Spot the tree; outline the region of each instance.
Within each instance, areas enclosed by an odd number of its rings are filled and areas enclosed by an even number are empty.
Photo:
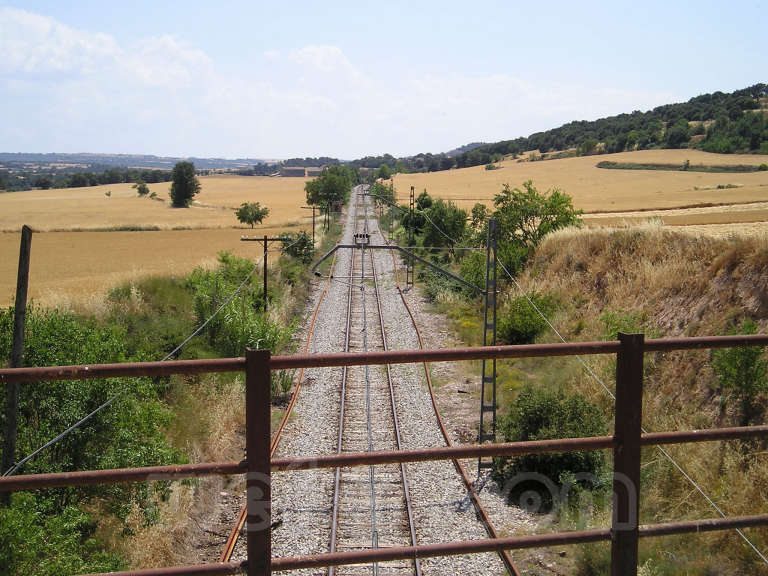
[[[142,180],[138,180],[132,187],[137,190],[138,195],[141,197],[148,195],[150,191],[146,183]]]
[[[306,264],[312,261],[314,253],[314,248],[312,242],[312,237],[306,232],[302,231],[295,235],[287,233],[280,236],[284,253],[297,259]]]
[[[530,180],[523,183],[524,191],[517,188],[511,189],[507,183],[501,192],[494,197],[495,211],[493,215],[497,221],[499,257],[513,275],[525,262],[529,254],[541,241],[544,236],[558,229],[573,225],[580,226],[582,211],[574,209],[571,197],[556,188],[540,194]]]
[[[237,218],[241,223],[248,224],[253,228],[255,224],[261,224],[264,218],[268,217],[269,211],[269,207],[262,207],[258,201],[253,203],[242,203],[240,207],[236,210],[235,214]]]
[[[195,195],[199,193],[200,189],[200,184],[195,172],[194,164],[190,162],[182,161],[175,164],[172,173],[172,180],[170,192],[173,207],[188,207]]]
[[[741,416],[740,425],[745,426],[760,422],[764,409],[758,397],[768,390],[768,363],[765,359],[763,349],[759,347],[738,347],[713,352],[712,366],[721,388],[734,396],[740,404]],[[757,330],[756,324],[751,320],[747,320],[742,324],[741,334],[754,334]]]
[[[579,394],[569,395],[561,391],[549,391],[527,384],[519,393],[506,415],[502,416],[500,426],[505,442],[515,442],[561,438],[598,436],[607,433],[607,425],[600,409]],[[529,475],[533,473],[558,487],[579,478],[576,484],[587,484],[597,481],[602,472],[605,462],[605,454],[599,451],[585,451],[565,453],[524,455],[512,458],[494,458],[494,480],[508,485],[504,487],[510,490],[510,497],[525,496],[525,490],[539,491],[542,503],[556,495],[548,492],[548,487]]]
[[[377,171],[377,178],[386,180],[391,178],[392,172],[390,168],[387,164],[381,164]]]
[[[355,171],[349,167],[341,166],[332,166],[323,171],[321,175],[313,180],[306,183],[305,188],[307,203],[311,205],[326,206],[335,202],[346,202],[349,196],[350,192],[355,180]]]
[[[425,226],[423,234],[423,241],[425,246],[441,247],[446,246],[453,250],[454,243],[453,239],[460,240],[465,232],[467,220],[467,212],[459,208],[451,201],[446,202],[442,199],[437,199],[424,211],[425,217],[433,224]]]

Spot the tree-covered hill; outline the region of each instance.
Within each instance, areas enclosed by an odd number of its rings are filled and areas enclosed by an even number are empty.
[[[684,103],[667,104],[645,112],[636,111],[591,121],[574,121],[557,128],[514,139],[476,146],[470,145],[456,149],[460,153],[422,154],[399,159],[387,154],[377,157],[367,157],[354,162],[357,166],[376,167],[384,163],[395,171],[416,172],[434,171],[473,166],[494,162],[504,155],[516,155],[526,151],[538,150],[542,153],[567,150],[580,155],[617,152],[655,148],[695,148],[718,153],[751,153],[768,154],[768,84],[761,83],[732,93],[716,92],[695,97]]]

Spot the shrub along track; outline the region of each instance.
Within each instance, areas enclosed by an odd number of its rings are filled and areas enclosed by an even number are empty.
[[[498,536],[473,487],[472,481],[460,462],[454,461],[453,466],[446,462],[408,464],[390,471],[377,469],[376,479],[385,479],[386,488],[400,502],[380,500],[372,506],[367,501],[363,510],[358,497],[352,508],[358,519],[363,512],[372,518],[377,514],[386,519],[398,517],[398,521],[378,525],[390,529],[389,524],[398,524],[399,539],[403,544],[440,542],[451,539],[494,537]],[[273,504],[284,506],[285,522],[283,530],[273,530],[273,542],[283,555],[324,551],[335,538],[333,527],[338,520],[339,509],[335,506],[321,506],[315,493],[324,494],[330,504],[344,474],[365,469],[358,468],[335,472],[335,477],[315,477],[300,483],[298,479],[285,481],[298,483],[296,487],[273,490],[279,496]],[[387,410],[379,408],[367,413],[379,419],[388,411],[390,422],[387,433],[394,436],[399,447],[402,432],[402,447],[451,445],[450,436],[440,416],[427,364],[423,366],[428,395],[418,383],[423,379],[403,366],[387,366],[372,376],[379,378],[390,391]],[[325,412],[332,412],[337,423],[343,425],[351,420],[349,416],[340,416],[345,399],[338,383],[346,377],[340,372],[318,379],[314,385],[301,387],[305,376],[302,370],[288,408],[271,444],[271,454],[276,452],[287,423],[291,421],[288,446],[283,448],[306,454],[309,448],[326,453],[346,447],[340,429],[338,437],[328,438],[324,430],[319,439],[311,432],[321,430],[322,421],[331,422]],[[377,258],[386,258],[382,251],[370,250],[368,254],[372,278],[366,278],[362,272],[364,261],[360,260],[360,293],[365,297],[365,282],[373,280],[381,337],[380,347],[386,346],[385,314],[402,316],[386,322],[391,325],[395,347],[423,347],[423,342],[414,316],[397,281],[397,261],[393,250],[389,250],[392,261],[391,266],[379,259],[381,272],[377,272]],[[510,574],[517,574],[507,553],[502,553],[500,562],[491,554],[464,557],[427,559],[398,565],[383,564],[380,568],[387,573],[420,573],[421,565],[427,574],[500,574],[506,569]],[[352,255],[347,264],[336,269],[341,260],[335,257],[331,270],[337,272],[329,277],[315,307],[304,350],[310,352],[321,304],[332,302],[326,296],[340,300],[340,292],[332,293],[332,278],[346,283],[346,297],[349,313],[351,308],[354,282],[346,282],[355,277],[355,268]],[[227,562],[232,556],[243,557],[242,544],[237,544],[245,514],[242,510],[220,559]],[[350,345],[349,337],[356,329],[351,320],[347,327],[339,323],[344,319],[336,306],[337,325],[322,330],[345,334],[345,347]],[[355,547],[365,547],[364,538],[372,534],[354,519],[346,533],[356,536]],[[357,218],[354,209],[349,212],[344,242],[350,243]],[[379,295],[378,275],[399,292],[395,300],[391,290]],[[300,389],[317,399],[306,399],[298,415],[294,411]],[[406,469],[410,478],[414,503],[413,512],[403,493],[407,493]],[[314,389],[323,380],[332,379],[337,383],[320,395]],[[308,406],[332,394],[337,398],[327,406]],[[360,573],[360,567],[336,568],[335,574]],[[384,236],[378,228],[370,235],[373,242],[383,241]],[[362,396],[346,401],[351,407],[359,410]],[[368,196],[363,196],[365,231],[367,227]],[[377,436],[372,449],[390,448]],[[393,432],[397,424],[397,405],[402,415],[401,431]],[[395,544],[391,537],[379,541],[386,546]],[[321,348],[334,347],[332,342],[322,342]],[[470,501],[477,516],[467,512]],[[303,420],[319,420],[308,427]],[[306,518],[293,525],[303,512]],[[276,515],[280,523],[283,519],[279,509]],[[378,486],[372,496],[378,495],[382,488]],[[349,548],[339,540],[338,548]],[[341,515],[349,514],[341,505]],[[331,442],[333,450],[323,449]],[[312,494],[306,500],[302,497],[304,493]],[[394,282],[386,280],[389,274],[394,278]],[[391,374],[396,375],[394,385]],[[367,566],[362,573],[370,572]],[[316,490],[310,490],[314,482]],[[343,342],[338,342],[337,351]],[[369,471],[366,481],[372,476]]]

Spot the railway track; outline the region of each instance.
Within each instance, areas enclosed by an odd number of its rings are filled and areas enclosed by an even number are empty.
[[[423,507],[420,502],[413,503],[406,465],[367,467],[337,469],[325,491],[329,501],[326,551],[339,551],[418,544],[418,536],[425,533],[423,510],[414,514],[414,507]],[[337,431],[334,445],[337,451],[391,450],[404,448],[401,432],[401,421],[398,412],[397,387],[402,376],[393,379],[393,371],[389,365],[368,367],[352,367],[341,370],[337,390]],[[333,281],[346,285],[346,324],[344,330],[344,350],[355,352],[386,350],[388,346],[387,331],[380,292],[380,273],[377,269],[377,258],[373,250],[362,248],[336,254],[330,270],[334,271],[336,262],[343,263],[341,276],[329,275],[314,311],[304,351],[309,351],[319,312]],[[372,243],[387,242],[376,220],[369,217],[370,199],[359,186],[350,205],[352,232],[369,236]],[[422,563],[417,557],[409,560],[364,566],[349,566],[327,569],[329,576],[367,574],[422,575]],[[459,461],[452,463],[461,478],[467,503],[471,502],[484,532],[493,538],[498,535],[475,493],[471,479]],[[243,530],[245,512],[243,508],[219,559],[225,563],[232,558]],[[397,259],[391,250],[393,282],[419,343],[423,347],[418,325],[397,280]],[[429,371],[425,363],[424,371],[435,419],[445,444],[450,446],[451,440],[441,418],[433,391]],[[275,453],[298,396],[303,380],[302,372],[288,408],[272,441],[271,454]],[[517,574],[507,552],[500,555],[503,565],[487,573],[499,574],[504,568],[510,574]],[[433,565],[427,573],[442,574],[448,572]],[[454,569],[451,573],[473,573]],[[390,281],[384,289],[393,287]]]
[[[336,469],[334,481],[330,552],[417,544],[415,526],[405,465],[376,466]],[[375,367],[353,367],[343,370],[338,435],[338,452],[400,449],[402,445],[395,395],[389,365],[383,371]],[[345,351],[362,352],[387,349],[386,331],[382,315],[375,261],[371,252],[362,245],[361,250],[352,250],[348,289]],[[374,566],[370,567],[358,566],[329,568],[328,575],[387,574],[421,574],[420,561],[388,562],[385,567]],[[369,198],[364,195],[355,204],[357,214],[355,220],[356,235],[369,236]]]

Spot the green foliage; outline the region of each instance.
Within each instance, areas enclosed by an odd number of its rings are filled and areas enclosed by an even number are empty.
[[[492,163],[489,163],[485,165],[485,170],[487,171],[491,171],[500,169],[500,166],[497,165]]]
[[[645,333],[647,329],[647,314],[641,311],[609,310],[600,315],[600,320],[603,325],[603,337],[607,340],[617,340],[619,332],[628,334],[641,333]]]
[[[393,185],[387,186],[375,180],[369,187],[369,193],[377,205],[381,205],[390,206],[396,203],[396,198]]]
[[[97,572],[108,572],[128,568],[119,558],[105,552],[93,537],[94,525],[87,515],[74,506],[67,506],[50,516],[43,516],[37,509],[34,495],[26,493],[14,494],[11,508],[0,508],[0,576],[61,576]]]
[[[118,380],[60,381],[21,387],[17,451],[26,454],[71,425],[121,389],[127,389],[110,410],[102,411],[73,433],[26,465],[24,472],[35,473],[164,464],[180,461],[180,456],[167,444],[163,431],[172,416],[160,400],[166,385],[165,380],[154,381],[146,378]],[[109,324],[103,326],[65,312],[29,308],[27,312],[24,365],[34,366],[122,362],[130,359],[126,345],[126,332],[121,326]],[[9,357],[12,335],[13,309],[0,311],[0,357]],[[51,491],[47,500],[53,508],[73,502],[85,491],[102,493],[113,489],[100,488]],[[131,498],[145,498],[140,485],[125,485],[118,489],[126,493],[125,502],[129,506]]]
[[[576,556],[576,576],[604,576],[610,573],[611,564],[610,549],[605,543],[595,543],[579,546]]]
[[[285,234],[281,235],[281,239],[283,249],[283,253],[297,259],[305,264],[311,263],[314,256],[314,248],[312,242],[312,236],[304,231],[294,234]]]
[[[416,197],[415,201],[416,205],[416,209],[423,211],[428,209],[432,206],[433,202],[432,198],[425,189],[425,190]]]
[[[170,192],[173,207],[188,207],[194,197],[200,190],[200,184],[195,172],[194,164],[190,162],[182,161],[175,164],[172,173],[172,182]]]
[[[253,202],[251,203],[242,203],[240,207],[236,210],[235,214],[239,222],[246,224],[250,224],[252,229],[255,224],[261,224],[270,212],[268,207],[262,207],[259,202]]]
[[[437,199],[428,206],[424,211],[427,221],[423,233],[423,245],[428,246],[453,248],[454,240],[460,240],[463,236],[466,228],[467,218],[467,212],[459,208],[451,201],[446,201],[442,199]]]
[[[306,183],[305,188],[306,196],[308,204],[326,207],[336,202],[346,203],[352,188],[356,180],[356,171],[352,168],[348,166],[332,166],[325,169],[320,176]]]
[[[578,394],[568,395],[561,391],[550,392],[526,385],[511,405],[508,413],[501,418],[500,427],[505,441],[512,442],[603,435],[607,433],[607,425],[600,409]],[[602,474],[606,456],[600,451],[526,455],[513,458],[494,458],[494,476],[497,481],[502,482],[513,479],[515,475],[530,472],[541,474],[556,484],[561,484],[580,474],[589,474],[596,478]]]
[[[382,163],[379,167],[376,173],[376,178],[378,179],[389,180],[392,175],[392,171],[387,164]]]
[[[764,163],[763,163],[759,165],[758,170],[759,171],[768,171],[768,164]]]
[[[138,196],[143,197],[149,194],[150,190],[146,183],[142,180],[139,180],[131,187],[137,190]]]
[[[489,210],[483,203],[476,203],[471,210],[471,227],[475,232],[479,232],[485,229],[485,223],[489,216]]]
[[[768,391],[768,362],[765,357],[764,350],[760,347],[739,347],[713,351],[712,356],[712,367],[718,379],[719,386],[726,392],[734,397],[739,403],[741,415],[740,425],[745,426],[762,422],[762,417],[766,407],[760,400],[760,395]],[[741,329],[730,333],[753,334],[758,330],[756,324],[748,319],[743,322]]]
[[[665,143],[667,148],[681,148],[685,146],[690,138],[688,121],[682,117],[673,125],[667,129],[665,136]]]
[[[537,336],[547,329],[547,323],[524,296],[520,296],[513,299],[499,311],[498,326],[498,339],[505,344],[529,344],[534,342]],[[545,316],[549,316],[555,309],[554,299],[550,296],[532,293],[528,295],[533,302]]]
[[[288,342],[293,327],[280,325],[262,314],[263,306],[263,294],[260,277],[254,274],[238,295],[205,327],[209,344],[222,356],[242,356],[247,348],[277,350]],[[198,268],[189,277],[188,286],[194,293],[194,308],[198,326],[206,321],[226,300],[237,288],[244,278],[251,272],[253,265],[250,261],[225,253],[219,253],[219,268],[214,271]]]
[[[493,215],[498,221],[498,236],[499,254],[505,265],[513,275],[525,261],[531,250],[537,246],[546,234],[568,226],[580,226],[582,222],[580,217],[583,212],[574,209],[571,197],[556,188],[540,194],[530,180],[523,183],[523,191],[505,184],[503,190],[494,197],[495,211]]]
[[[459,276],[464,280],[485,290],[486,256],[483,252],[472,252],[463,258],[460,262]],[[466,287],[461,288],[467,296],[471,298],[476,297],[476,292]]]

